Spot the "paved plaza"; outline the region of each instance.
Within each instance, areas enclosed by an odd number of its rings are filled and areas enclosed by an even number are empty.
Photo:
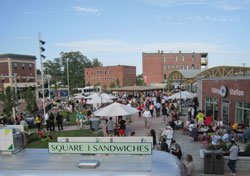
[[[194,162],[195,166],[195,175],[198,176],[214,176],[212,175],[218,176],[222,174],[204,174],[203,167],[203,163],[204,163],[202,158],[200,158],[199,149],[200,151],[201,146],[200,142],[194,142],[192,137],[183,134],[182,130],[175,130],[174,137],[178,144],[179,143],[182,149],[183,153],[183,155],[191,154],[193,157]],[[137,114],[133,114],[135,115],[132,115],[132,122],[127,125],[126,134],[128,137],[133,130],[135,132],[135,136],[144,136],[149,134],[150,129],[154,129],[156,131],[157,137],[157,143],[159,143],[159,137],[161,133],[161,132],[166,126],[166,125],[163,121],[162,117],[155,117],[151,120],[151,124],[149,129],[145,127],[144,126],[144,118],[142,117],[140,118]],[[75,126],[69,126],[64,128],[67,130],[72,130],[79,129],[79,127]],[[102,131],[103,129],[105,135],[107,135],[105,132],[105,121],[101,119],[101,123]],[[249,175],[248,173],[244,172],[237,171],[237,175],[240,176],[244,176]],[[225,171],[223,175],[226,176],[232,175],[227,171]],[[186,115],[181,117],[182,121],[187,119]],[[89,128],[89,126],[85,126],[85,128]],[[115,117],[114,120],[115,122]]]

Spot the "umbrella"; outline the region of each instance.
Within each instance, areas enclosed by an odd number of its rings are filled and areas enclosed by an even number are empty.
[[[191,99],[195,97],[195,94],[192,93],[187,91],[182,91],[177,93],[176,93],[168,97],[170,99]]]
[[[121,116],[130,115],[138,112],[139,111],[135,108],[125,105],[115,102],[111,104],[98,110],[94,112],[93,111],[94,115],[99,116]]]
[[[100,104],[111,103],[114,101],[106,98],[104,98],[97,96],[99,97],[95,97],[91,99],[88,99],[86,103],[87,104]]]

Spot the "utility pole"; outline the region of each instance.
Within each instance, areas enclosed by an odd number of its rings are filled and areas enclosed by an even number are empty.
[[[43,47],[43,46],[46,42],[42,40],[41,39],[40,33],[38,33],[39,45],[40,60],[41,68],[41,76],[42,92],[42,99],[43,111],[44,115],[46,113],[45,106],[45,101],[44,96],[45,98],[44,91],[44,76],[43,63],[43,59],[45,59],[45,55],[44,57],[43,53],[45,50]]]

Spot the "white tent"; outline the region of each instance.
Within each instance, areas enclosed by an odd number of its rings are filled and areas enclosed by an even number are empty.
[[[114,99],[118,98],[110,94],[103,93],[99,94],[100,93],[95,93],[93,94],[92,94],[88,96],[87,95],[87,99],[92,99],[93,98],[100,97],[104,99]]]
[[[121,116],[130,115],[138,112],[139,111],[135,108],[125,105],[115,102],[111,104],[98,110],[94,112],[93,111],[94,115],[99,116],[108,116],[110,117],[115,116]]]
[[[77,100],[82,99],[86,99],[86,97],[82,95],[79,94],[79,95],[74,96],[73,99],[79,99]]]
[[[98,96],[87,100],[86,104],[101,104],[112,103],[113,101],[113,100],[101,97]]]
[[[170,99],[193,99],[196,95],[193,93],[186,91],[181,91],[179,92],[174,94],[168,97]]]

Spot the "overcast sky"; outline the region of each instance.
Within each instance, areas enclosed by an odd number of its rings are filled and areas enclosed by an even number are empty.
[[[0,19],[1,23],[0,32],[0,54],[8,53],[34,55],[39,59],[38,38],[38,32],[40,32],[43,40],[47,42],[45,46],[47,59],[52,59],[58,57],[60,52],[76,51],[80,51],[89,58],[98,58],[105,66],[110,65],[136,65],[138,74],[142,73],[142,52],[157,52],[157,50],[164,50],[164,52],[178,52],[180,49],[183,52],[208,52],[209,63],[209,67],[224,65],[241,66],[245,64],[250,67],[250,10],[250,0],[0,0]],[[38,68],[41,66],[38,61]]]

